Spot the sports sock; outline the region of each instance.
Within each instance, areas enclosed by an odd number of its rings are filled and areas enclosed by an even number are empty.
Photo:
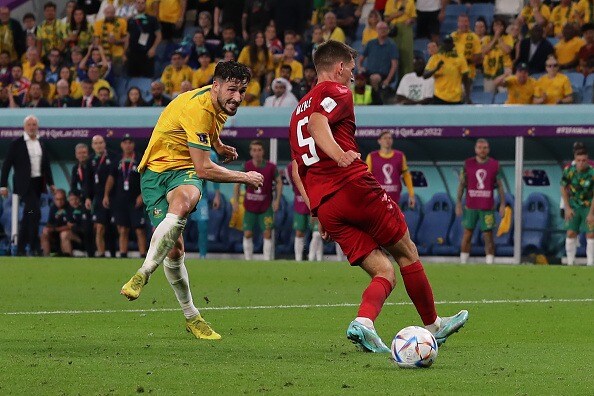
[[[594,264],[594,239],[587,239],[586,253],[587,259],[587,265],[589,266],[593,266]]]
[[[145,274],[147,277],[151,275],[162,262],[180,236],[186,224],[186,219],[177,215],[168,212],[163,220],[155,229],[151,239],[147,255],[139,271]]]
[[[272,239],[268,239],[264,238],[263,243],[263,259],[269,262],[272,258]]]
[[[469,257],[469,253],[463,252],[461,252],[460,255],[460,261],[462,264],[466,264],[468,261]]]
[[[577,238],[566,238],[565,244],[567,260],[567,265],[572,266],[570,265],[574,265],[577,249]]]
[[[323,257],[323,242],[320,234],[317,230],[312,233],[312,237],[309,248],[309,253],[308,257],[309,261],[321,261]]]
[[[338,261],[343,261],[345,258],[344,252],[343,251],[339,244],[336,242],[335,241],[335,246],[336,254]]]
[[[363,293],[357,316],[360,318],[367,318],[373,322],[379,314],[385,301],[392,291],[393,287],[389,281],[382,277],[377,276],[372,279],[370,283]]]
[[[441,327],[441,323],[442,319],[438,316],[437,316],[436,320],[431,324],[425,326],[425,328],[433,334],[437,333]]]
[[[245,260],[252,260],[253,258],[253,239],[244,237],[243,240],[243,248]]]
[[[434,323],[437,317],[432,290],[431,286],[427,278],[423,267],[420,261],[417,261],[408,266],[399,268],[401,273],[406,290],[411,300],[415,306],[424,324],[427,325]]]
[[[198,220],[198,244],[199,256],[205,259],[208,251],[208,220]]]
[[[175,260],[166,257],[163,262],[165,275],[173,289],[177,299],[183,311],[184,315],[187,319],[191,318],[199,314],[199,310],[194,306],[190,288],[188,272],[184,263],[185,253],[181,257]]]
[[[488,254],[486,256],[486,264],[493,264],[494,262],[494,255]]]
[[[355,318],[355,322],[356,321],[371,329],[373,329],[375,330],[373,321],[371,319],[363,317],[359,317]]]
[[[297,261],[303,261],[303,254],[305,239],[304,237],[295,237],[294,245],[295,259]]]

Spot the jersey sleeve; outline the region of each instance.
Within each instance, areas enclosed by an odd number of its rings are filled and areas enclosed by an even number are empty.
[[[407,164],[407,160],[405,155],[403,155],[402,158],[402,167],[401,172],[404,173],[409,171],[409,169]]]
[[[371,172],[372,170],[372,161],[371,154],[368,154],[365,161],[368,167],[368,171]]]
[[[188,106],[182,112],[180,118],[180,123],[186,134],[187,138],[188,147],[196,148],[209,151],[211,147],[211,138],[210,133],[213,128],[214,116],[206,110],[199,107]]]
[[[566,167],[568,168],[563,169],[561,180],[560,182],[561,186],[565,187],[570,184],[570,179],[571,179],[569,174],[570,170],[571,167]]]
[[[353,100],[351,91],[346,87],[343,88],[339,86],[330,86],[320,92],[320,95],[316,97],[312,100],[312,113],[319,113],[327,117],[330,124],[335,123],[347,117],[353,110]]]

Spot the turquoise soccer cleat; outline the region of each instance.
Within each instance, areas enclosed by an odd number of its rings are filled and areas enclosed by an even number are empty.
[[[445,343],[448,337],[454,333],[458,332],[465,324],[468,319],[468,310],[462,310],[457,314],[450,317],[443,317],[440,328],[434,335],[439,347],[440,346]]]
[[[352,321],[347,330],[347,338],[363,350],[368,352],[379,353],[390,353],[390,349],[385,345],[374,329],[371,329],[356,321]]]

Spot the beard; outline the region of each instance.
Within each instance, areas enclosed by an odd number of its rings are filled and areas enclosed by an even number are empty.
[[[227,103],[225,103],[220,99],[222,98],[217,97],[217,103],[224,113],[230,116],[234,116],[236,113],[238,108],[239,108],[240,105],[241,104],[234,101],[227,101]],[[236,106],[235,110],[227,110],[227,107],[226,109],[225,104],[229,104],[231,103],[237,103],[237,108]]]

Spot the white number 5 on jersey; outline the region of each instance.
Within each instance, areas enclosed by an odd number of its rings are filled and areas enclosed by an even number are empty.
[[[302,129],[307,126],[309,119],[306,117],[298,121],[297,126],[297,133],[298,143],[300,147],[304,147],[308,146],[309,154],[303,154],[302,157],[303,161],[306,166],[310,166],[320,161],[320,159],[317,153],[313,137],[304,138]]]

